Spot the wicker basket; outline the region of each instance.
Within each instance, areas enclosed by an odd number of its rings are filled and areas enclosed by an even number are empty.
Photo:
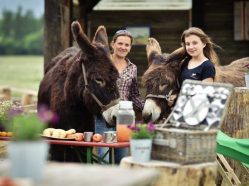
[[[169,128],[156,128],[156,137],[153,141],[152,159],[164,160],[171,161],[183,164],[186,164],[202,162],[211,162],[215,161],[216,153],[215,151],[216,147],[216,136],[217,130],[212,130],[204,132],[205,131],[197,131],[181,129]]]
[[[175,106],[168,118],[162,125],[156,125],[156,135],[153,141],[152,152],[152,159],[171,161],[183,164],[206,162],[211,162],[215,161],[216,155],[216,137],[217,131],[223,121],[226,114],[227,106],[230,99],[233,86],[229,84],[213,83],[206,83],[198,81],[187,80],[183,83],[182,88]],[[185,91],[186,86],[198,89],[198,91]],[[204,99],[198,102],[198,98]],[[213,89],[213,95],[212,93],[211,89]],[[223,96],[223,91],[225,92]]]

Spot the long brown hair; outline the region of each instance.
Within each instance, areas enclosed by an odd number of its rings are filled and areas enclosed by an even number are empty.
[[[200,38],[203,43],[206,44],[206,45],[203,50],[204,51],[204,55],[212,62],[216,65],[220,64],[219,63],[219,59],[217,54],[214,49],[214,46],[221,48],[219,46],[212,42],[210,37],[201,29],[196,27],[191,27],[189,28],[183,32],[181,37],[181,41],[182,47],[183,45],[186,50],[185,41],[185,37],[187,37],[191,35],[195,35]]]

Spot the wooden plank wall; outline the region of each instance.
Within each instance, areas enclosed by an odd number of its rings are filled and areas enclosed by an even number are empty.
[[[112,37],[117,30],[123,27],[130,26],[150,26],[151,37],[155,37],[159,42],[162,48],[162,52],[171,52],[180,46],[180,37],[183,30],[189,26],[189,11],[93,11],[89,16],[89,23],[88,28],[90,28],[90,37],[92,38],[96,29],[100,25],[104,25],[106,26],[109,38],[109,42],[111,41]],[[138,66],[138,76],[141,76],[147,68],[147,61],[145,49],[145,45],[141,46],[133,46],[132,50],[129,56],[130,60]]]
[[[130,26],[150,26],[151,30],[151,37],[155,37],[160,43],[163,52],[170,52],[180,46],[180,37],[183,30],[189,27],[191,21],[189,17],[189,11],[93,11],[89,16],[88,29],[89,27],[91,38],[98,25],[104,24],[107,27],[108,35],[111,36],[115,33],[115,31],[121,27]],[[211,37],[214,42],[223,49],[216,49],[216,50],[220,58],[220,64],[225,65],[237,59],[249,56],[249,41],[235,41],[234,36],[234,0],[204,0],[202,15],[192,15],[194,20],[195,16],[203,16],[203,30]],[[141,76],[147,67],[147,62],[145,52],[145,46],[133,46],[130,58],[138,67],[138,75]]]
[[[244,57],[249,57],[249,41],[235,41],[234,36],[234,0],[204,0],[204,27],[205,31],[213,40],[217,45],[221,46],[223,50],[217,50],[220,60],[221,64],[228,64],[234,60]]]

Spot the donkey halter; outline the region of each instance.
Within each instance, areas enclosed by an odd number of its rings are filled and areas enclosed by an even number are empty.
[[[83,79],[84,77],[85,88],[84,93],[86,92],[90,93],[90,94],[92,97],[100,107],[101,109],[101,113],[102,113],[106,110],[115,105],[118,104],[119,100],[119,98],[111,101],[110,103],[105,105],[103,104],[102,103],[94,94],[90,91],[88,82],[86,76],[86,72],[84,64],[82,62]]]
[[[145,97],[148,98],[154,98],[167,99],[165,100],[169,103],[173,101],[169,100],[171,96],[173,93],[174,89],[171,89],[168,94],[164,95],[159,95],[149,94]],[[177,78],[176,84],[177,82],[177,87],[180,88],[180,84]]]
[[[171,100],[169,100],[169,99],[173,92],[173,89],[171,89],[168,94],[164,95],[159,95],[149,94],[146,96],[146,100],[148,98],[155,98],[166,99],[167,102],[171,102]]]

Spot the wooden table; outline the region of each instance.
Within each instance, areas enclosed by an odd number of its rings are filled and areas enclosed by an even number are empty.
[[[75,141],[59,140],[47,140],[50,144],[61,145],[70,146],[74,147],[75,146],[79,146],[86,147],[87,151],[87,163],[94,163],[92,162],[99,163],[104,163],[113,164],[115,163],[114,158],[114,149],[117,148],[124,148],[129,147],[129,142],[122,142],[112,143],[94,142]],[[107,147],[108,149],[108,151],[102,156],[96,155],[98,154],[93,153],[93,147]],[[103,159],[107,156],[108,153],[109,155],[109,162],[107,162]]]
[[[124,148],[129,147],[129,142],[122,142],[112,143],[94,142],[75,141],[69,140],[58,140],[52,139],[54,140],[48,139],[45,140],[51,144],[58,145],[70,146],[74,147],[78,146],[77,147],[81,146],[82,147],[86,147],[87,151],[87,163],[94,163],[92,162],[99,163],[103,163],[114,164],[114,149],[119,148]],[[93,153],[93,147],[107,147],[108,149],[108,151],[102,156],[96,155],[98,154]],[[0,137],[0,140],[4,141],[8,141],[11,139],[7,137]],[[107,156],[108,153],[109,155],[109,162],[107,162],[103,159]]]
[[[43,173],[43,178],[41,183],[31,186],[149,186],[153,184],[159,176],[159,172],[155,170],[136,170],[118,167],[119,166],[105,166],[85,164],[73,163],[54,163],[48,162]],[[5,160],[6,161],[0,161],[0,176],[9,176],[9,162]]]

